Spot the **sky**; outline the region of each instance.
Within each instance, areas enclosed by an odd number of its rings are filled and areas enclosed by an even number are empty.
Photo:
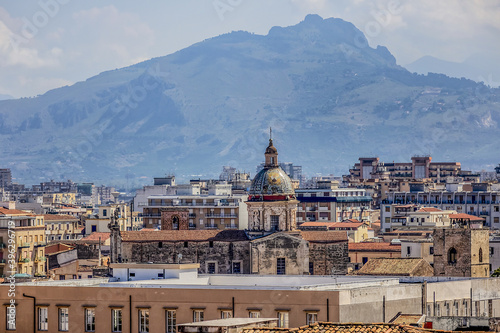
[[[55,88],[81,81],[105,71],[123,67],[155,57],[166,55],[208,38],[232,31],[242,30],[265,35],[272,26],[290,26],[302,21],[307,14],[318,14],[324,18],[337,17],[353,23],[366,35],[371,46],[385,45],[396,58],[398,63],[404,66],[426,55],[453,62],[468,62],[479,67],[474,76],[492,86],[499,86],[500,78],[497,62],[500,57],[500,1],[450,0],[384,0],[206,0],[158,1],[60,0],[16,1],[0,0],[0,97],[7,95],[17,98],[35,96]]]

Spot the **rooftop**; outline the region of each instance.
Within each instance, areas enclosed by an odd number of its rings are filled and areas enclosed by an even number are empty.
[[[295,328],[269,328],[263,327],[243,330],[243,333],[268,333],[277,332],[281,333],[286,332],[309,333],[332,333],[341,332],[374,333],[407,333],[428,332],[426,333],[437,332],[444,333],[449,331],[426,329],[417,327],[394,324],[376,323],[372,324],[356,323],[337,323],[319,322],[311,325]]]

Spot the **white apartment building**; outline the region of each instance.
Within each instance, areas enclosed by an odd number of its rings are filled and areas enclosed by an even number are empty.
[[[390,229],[392,221],[386,219],[393,214],[391,208],[387,208],[394,204],[405,205],[421,205],[438,208],[444,211],[454,211],[483,218],[485,219],[485,225],[493,229],[500,229],[500,184],[473,184],[472,191],[464,189],[465,184],[446,184],[446,190],[431,190],[388,193],[387,199],[382,202],[381,207],[381,218],[382,230]]]

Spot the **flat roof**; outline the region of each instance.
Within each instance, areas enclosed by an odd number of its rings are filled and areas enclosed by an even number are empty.
[[[183,324],[178,324],[178,326],[201,327],[229,327],[244,326],[261,323],[271,321],[277,321],[279,318],[228,318],[226,319],[220,319],[203,321],[199,322],[195,322]]]
[[[201,265],[198,263],[182,264],[172,264],[150,263],[111,263],[109,267],[118,269],[120,268],[125,269],[129,268],[130,269],[174,269],[178,270],[191,269],[198,269]]]

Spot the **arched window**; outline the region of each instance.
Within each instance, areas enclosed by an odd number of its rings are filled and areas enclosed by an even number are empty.
[[[457,261],[457,252],[455,248],[450,248],[448,252],[448,260],[449,264],[455,264]]]
[[[173,215],[172,222],[172,229],[175,230],[179,230],[179,218],[176,214],[174,217]]]
[[[479,250],[479,262],[482,263],[483,261],[483,251],[481,247]]]

